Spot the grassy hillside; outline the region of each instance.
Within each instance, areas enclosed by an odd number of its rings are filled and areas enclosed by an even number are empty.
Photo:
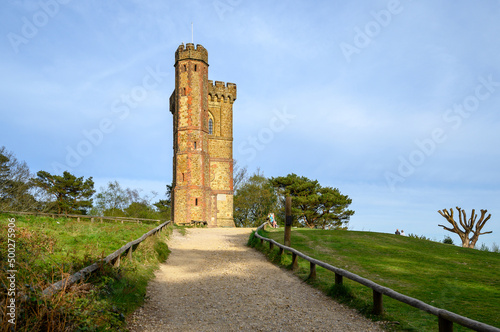
[[[70,330],[93,331],[109,330],[118,331],[123,329],[125,316],[143,303],[147,282],[154,276],[154,272],[160,261],[166,260],[168,253],[165,235],[158,237],[151,237],[139,245],[133,256],[133,260],[122,259],[119,269],[104,265],[88,279],[73,287],[65,293],[46,298],[41,296],[41,291],[49,285],[89,265],[106,256],[157,226],[152,224],[79,222],[73,219],[7,215],[0,213],[0,269],[0,304],[7,298],[7,283],[5,271],[10,269],[7,265],[7,225],[10,218],[16,219],[16,260],[17,316],[17,331],[60,330]],[[1,322],[0,331],[8,330],[1,308],[0,313]]]
[[[330,230],[293,229],[292,234],[292,247],[312,257],[352,272],[404,294],[421,300],[427,303],[500,328],[500,254],[453,246],[430,241],[382,233]],[[384,296],[385,318],[396,321],[391,326],[396,330],[421,331],[437,331],[437,317],[426,313]],[[340,292],[334,286],[334,273],[317,267],[318,280],[313,283],[326,292],[340,294],[341,300],[367,313],[371,310],[372,290],[344,278],[344,284],[348,287]],[[283,229],[276,230],[272,229],[262,234],[283,244]],[[309,270],[309,263],[299,258],[300,266],[299,276],[306,278]],[[260,248],[269,254],[271,258],[276,257],[277,249],[270,253],[267,245]],[[281,260],[281,264],[291,264],[291,259],[288,255]],[[454,323],[456,332],[469,330]]]

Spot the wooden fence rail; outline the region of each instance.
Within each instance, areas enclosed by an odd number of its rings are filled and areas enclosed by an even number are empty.
[[[500,329],[490,325],[464,317],[449,311],[432,306],[419,300],[400,293],[386,287],[380,285],[368,279],[359,276],[353,273],[310,257],[290,247],[281,244],[271,239],[260,236],[257,232],[267,224],[267,222],[257,228],[254,235],[262,241],[268,242],[271,249],[275,246],[279,247],[280,256],[285,250],[292,253],[292,269],[298,268],[297,257],[300,257],[310,262],[310,271],[309,278],[315,278],[316,274],[316,266],[320,266],[330,271],[335,273],[335,284],[342,284],[344,277],[359,283],[372,289],[373,291],[373,313],[379,315],[383,313],[383,294],[394,299],[429,313],[438,317],[439,332],[449,332],[453,331],[453,323],[457,323],[472,330],[483,332],[500,332]]]
[[[79,222],[80,218],[85,219],[91,219],[92,222],[96,220],[107,220],[120,221],[123,223],[124,221],[131,222],[142,223],[143,221],[148,222],[161,222],[161,220],[157,219],[136,218],[130,217],[121,217],[103,216],[89,215],[67,214],[44,213],[40,212],[29,212],[7,211],[0,211],[0,213],[19,215],[25,215],[44,216],[55,217],[76,218]]]
[[[127,251],[128,258],[132,258],[132,252],[136,246],[150,236],[162,231],[167,225],[171,223],[170,221],[166,221],[157,227],[149,231],[139,238],[126,244],[105,258],[91,265],[84,268],[72,275],[62,280],[51,285],[42,291],[44,296],[49,296],[62,289],[65,289],[76,282],[84,279],[88,275],[98,269],[101,264],[113,264],[119,267],[121,255]]]

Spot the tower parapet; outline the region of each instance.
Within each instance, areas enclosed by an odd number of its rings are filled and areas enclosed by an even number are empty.
[[[234,102],[237,97],[237,89],[236,84],[227,82],[227,84],[221,81],[215,81],[215,85],[212,80],[208,80],[208,93],[210,98],[212,99],[216,97],[220,99],[221,97],[225,101]]]
[[[192,59],[202,61],[208,66],[208,52],[203,46],[199,44],[195,47],[193,43],[188,43],[185,45],[180,45],[175,53],[175,63],[177,64],[178,61],[188,59]]]

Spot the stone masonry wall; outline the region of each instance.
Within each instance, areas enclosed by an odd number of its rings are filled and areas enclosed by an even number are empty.
[[[232,83],[214,82],[208,80],[208,52],[200,45],[187,44],[178,47],[175,57],[175,89],[170,99],[170,107],[174,120],[174,170],[172,199],[173,203],[172,216],[175,223],[186,223],[192,220],[200,220],[207,221],[210,226],[234,227],[233,214],[233,201],[232,114],[232,106],[236,96],[236,85]],[[208,121],[210,115],[213,119],[213,133],[209,134]]]

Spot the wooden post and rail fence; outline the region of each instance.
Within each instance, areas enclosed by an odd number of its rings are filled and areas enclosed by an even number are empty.
[[[310,268],[309,279],[316,279],[316,266],[319,266],[335,274],[335,284],[342,285],[344,277],[370,288],[373,290],[373,313],[380,316],[383,312],[383,294],[396,300],[409,305],[438,317],[439,332],[453,332],[453,322],[475,331],[486,332],[500,332],[499,328],[459,315],[449,311],[432,306],[419,300],[400,293],[388,288],[348,271],[310,257],[286,245],[283,245],[271,239],[262,236],[257,232],[269,223],[266,222],[257,228],[254,235],[259,238],[262,245],[264,241],[269,242],[269,248],[273,250],[274,246],[278,247],[280,256],[286,251],[292,252],[292,270],[298,269],[298,256],[309,262]],[[82,280],[88,275],[99,268],[103,263],[119,266],[121,257],[123,253],[127,252],[127,256],[132,260],[132,253],[140,243],[150,236],[155,235],[164,230],[165,227],[172,222],[166,221],[137,239],[128,243],[105,258],[91,265],[84,268],[72,275],[60,281],[55,283],[43,290],[44,296],[49,296],[62,289],[65,289],[78,281]],[[128,220],[133,219],[137,222],[146,221],[158,221],[160,220],[133,218],[89,216],[85,215],[61,215],[46,213],[8,212],[1,212],[6,213],[23,215],[45,215],[50,216],[98,218],[109,219],[115,220],[119,219]],[[287,198],[285,207],[286,209],[285,240],[290,246],[291,222],[291,201]]]
[[[81,219],[88,219],[92,222],[99,220],[99,222],[103,222],[103,220],[109,220],[117,222],[121,220],[121,223],[128,222],[143,223],[148,223],[161,222],[161,220],[157,219],[138,218],[130,217],[99,216],[93,215],[68,214],[45,213],[39,212],[29,212],[7,211],[0,211],[0,213],[19,215],[47,216],[53,218],[57,217],[77,219],[78,223]]]
[[[292,253],[292,270],[298,269],[298,256],[310,263],[310,272],[308,278],[312,279],[316,278],[316,267],[319,266],[334,273],[335,275],[335,284],[342,285],[344,277],[370,288],[373,290],[373,313],[380,316],[383,312],[383,295],[387,296],[406,304],[429,313],[438,317],[439,332],[453,332],[453,322],[475,331],[488,332],[500,332],[500,329],[490,325],[461,316],[452,312],[429,305],[419,300],[400,293],[388,288],[348,271],[310,257],[286,245],[281,244],[271,239],[262,236],[257,232],[269,223],[266,222],[257,228],[254,234],[260,241],[262,245],[264,241],[269,242],[269,247],[272,251],[276,245],[279,249],[280,256],[287,251]],[[285,239],[287,239],[286,231],[287,225],[285,225]],[[290,238],[288,234],[288,242]]]
[[[84,279],[88,275],[96,270],[103,264],[113,264],[115,267],[120,265],[121,256],[126,252],[127,258],[132,259],[132,252],[137,248],[139,244],[150,236],[159,234],[163,231],[165,227],[171,223],[170,221],[166,221],[157,227],[144,234],[139,238],[126,244],[111,254],[95,263],[82,269],[74,274],[62,280],[51,285],[42,291],[44,296],[49,296],[72,285],[74,283]]]

